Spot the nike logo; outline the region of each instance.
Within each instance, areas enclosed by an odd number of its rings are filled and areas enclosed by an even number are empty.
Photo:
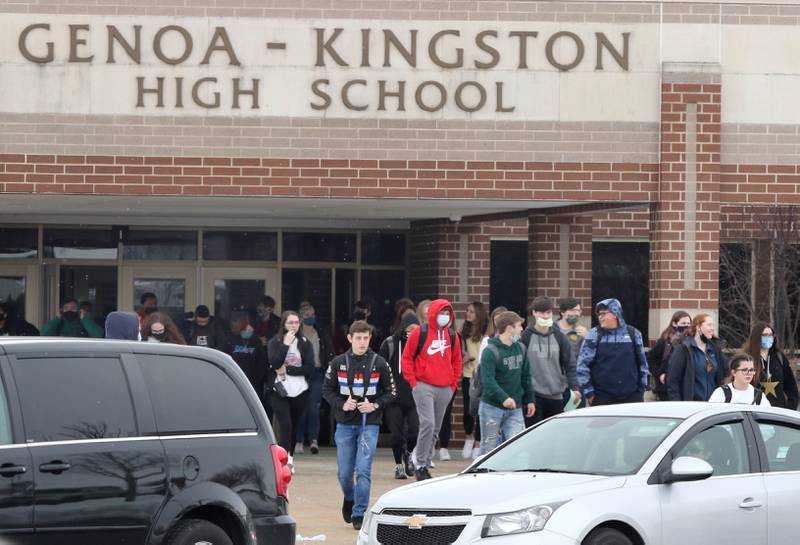
[[[434,355],[438,352],[442,356],[444,356],[446,351],[449,346],[446,340],[432,340],[427,350],[427,355]]]

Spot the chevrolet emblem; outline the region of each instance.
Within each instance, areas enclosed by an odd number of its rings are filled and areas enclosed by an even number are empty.
[[[423,514],[416,514],[411,517],[405,520],[402,524],[408,526],[408,528],[414,530],[418,530],[422,529],[424,525],[426,525],[428,521],[428,517]]]

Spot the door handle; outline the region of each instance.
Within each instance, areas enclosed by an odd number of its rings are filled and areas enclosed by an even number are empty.
[[[20,465],[16,465],[8,463],[0,465],[0,476],[7,477],[14,477],[12,476],[23,474],[27,472],[26,466]]]
[[[758,508],[763,506],[763,502],[753,499],[755,498],[746,498],[739,504],[739,508],[746,509],[753,509]]]
[[[48,473],[59,474],[70,469],[70,464],[65,462],[59,461],[52,461],[52,462],[40,465],[38,470],[43,473]]]

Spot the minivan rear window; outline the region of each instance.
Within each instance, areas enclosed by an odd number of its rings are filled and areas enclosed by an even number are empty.
[[[253,416],[239,389],[228,375],[218,367],[210,362],[189,357],[143,354],[137,354],[156,414],[157,425],[159,434],[204,433],[256,430],[257,426]]]
[[[27,442],[41,442],[87,440],[137,436],[133,406],[125,375],[118,358],[100,357],[52,357],[43,358],[17,359],[11,364],[21,403],[26,438]]]

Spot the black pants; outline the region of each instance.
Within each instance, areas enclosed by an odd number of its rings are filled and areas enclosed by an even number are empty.
[[[462,377],[461,383],[464,409],[463,420],[465,434],[470,435],[474,433],[474,438],[476,441],[480,441],[480,427],[477,421],[478,420],[477,416],[473,417],[471,413],[470,397],[469,396],[470,378]]]
[[[412,451],[416,445],[419,427],[418,414],[414,402],[402,404],[398,403],[393,403],[387,406],[384,412],[384,416],[391,435],[391,446],[396,465],[402,463],[402,456],[405,451]]]
[[[643,402],[644,393],[642,391],[638,391],[625,398],[616,398],[601,394],[596,393],[593,401],[592,406],[611,405],[628,403]]]
[[[289,454],[293,456],[295,443],[294,438],[294,433],[302,418],[305,416],[307,400],[309,393],[308,389],[298,396],[283,398],[273,394],[271,396],[271,401],[275,419],[278,423],[279,429],[278,444],[286,450]]]
[[[439,448],[449,448],[449,442],[452,430],[452,408],[455,397],[455,392],[453,395],[449,403],[445,413],[444,418],[439,434]]]
[[[525,417],[525,422],[526,428],[531,426],[549,417],[562,413],[564,408],[563,397],[558,399],[548,399],[541,396],[537,396],[535,401],[536,409],[534,416],[530,418]],[[527,409],[523,406],[523,412]]]

